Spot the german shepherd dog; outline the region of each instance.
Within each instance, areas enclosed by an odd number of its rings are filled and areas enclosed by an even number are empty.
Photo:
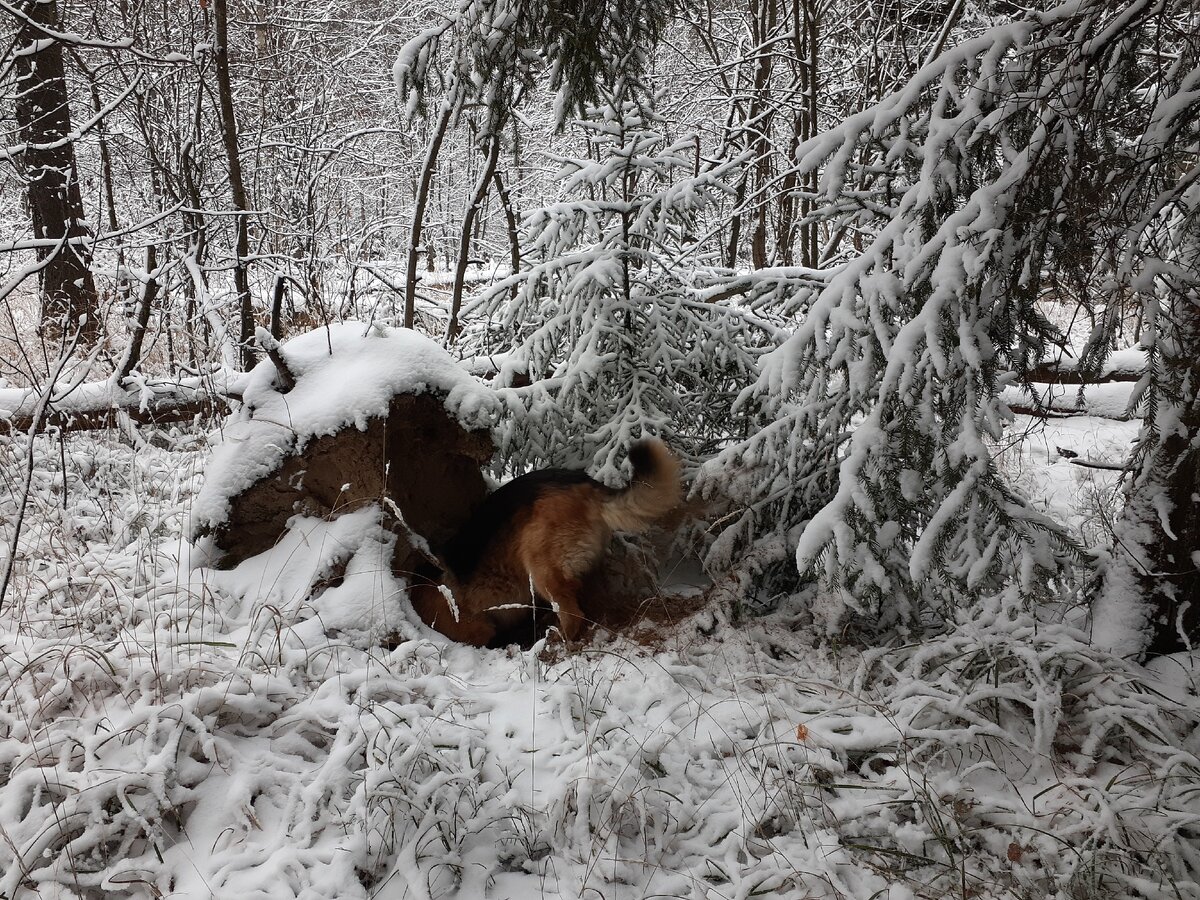
[[[411,593],[414,607],[424,622],[454,640],[482,647],[533,618],[533,606],[548,605],[556,614],[563,639],[573,643],[587,624],[579,603],[580,590],[605,553],[613,532],[641,532],[680,503],[679,462],[660,439],[641,440],[629,450],[634,475],[626,488],[613,490],[580,471],[556,468],[531,472],[512,480],[488,496],[456,536],[447,543],[436,561],[443,572],[415,585]]]

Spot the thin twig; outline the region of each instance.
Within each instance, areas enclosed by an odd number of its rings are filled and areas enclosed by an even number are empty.
[[[73,355],[78,345],[82,332],[77,330],[69,345],[56,363],[54,370],[47,379],[45,387],[40,396],[32,417],[32,421],[27,433],[28,441],[24,482],[15,520],[2,580],[0,580],[0,611],[4,606],[4,602],[15,566],[20,536],[31,490],[35,459],[35,439],[55,388],[64,368]]]

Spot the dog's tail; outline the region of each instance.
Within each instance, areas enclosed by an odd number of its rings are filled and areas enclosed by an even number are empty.
[[[630,448],[629,457],[633,467],[633,477],[627,487],[606,497],[601,510],[604,521],[613,531],[636,532],[644,530],[679,504],[681,499],[681,489],[679,479],[679,461],[660,439],[655,438],[638,442]]]

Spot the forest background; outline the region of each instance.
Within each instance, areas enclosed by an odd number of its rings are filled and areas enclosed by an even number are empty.
[[[163,836],[196,811],[159,787],[154,815],[107,794],[78,832],[62,813],[74,794],[48,788],[46,766],[66,765],[63,783],[94,777],[92,764],[46,759],[43,728],[66,728],[44,687],[84,657],[132,699],[147,641],[119,637],[144,626],[159,641],[164,546],[180,537],[208,435],[235,402],[228,387],[263,356],[259,326],[280,338],[349,319],[429,333],[493,386],[501,406],[497,475],[549,464],[581,466],[617,484],[628,445],[647,431],[662,434],[684,458],[694,498],[718,510],[686,536],[712,590],[709,619],[780,628],[819,654],[863,653],[856,691],[873,685],[889,718],[909,682],[966,692],[917,730],[915,709],[898,740],[926,740],[915,766],[974,772],[963,736],[1025,734],[1047,771],[1013,777],[1011,746],[994,762],[1016,796],[1068,760],[1096,804],[1063,840],[1079,858],[1013,877],[1032,842],[1002,829],[1000,867],[974,857],[974,807],[908,785],[914,816],[934,837],[906,844],[900,822],[860,853],[906,890],[1021,891],[1195,893],[1195,695],[1146,685],[1148,660],[1169,657],[1189,671],[1200,620],[1200,13],[1184,0],[1078,1],[1027,8],[1004,2],[851,3],[786,0],[679,5],[659,0],[559,3],[466,0],[454,7],[378,2],[0,2],[4,20],[5,165],[0,195],[5,521],[0,613],[11,620],[5,651],[8,772],[36,772],[44,786],[12,789],[6,890],[42,883],[113,888],[116,844],[159,862],[128,883],[168,891]],[[1053,412],[1092,412],[1113,374],[1126,373],[1114,415],[1139,422],[1105,463],[1115,474],[1092,499],[1089,530],[1040,506],[1005,462]],[[560,806],[532,804],[523,823],[527,873],[545,864],[537,834],[573,815],[587,824],[571,845],[585,858],[623,833],[624,800],[591,812],[563,791]],[[465,863],[408,861],[392,811],[392,837],[364,844],[354,862],[364,888],[419,870],[426,890],[466,890]],[[1167,820],[1164,839],[1114,819],[1099,783],[1136,768],[1148,780],[1124,785],[1129,806]],[[228,678],[283,664],[226,653],[237,628],[222,626],[191,647]],[[729,834],[769,843],[805,817],[767,804]],[[186,455],[189,479],[155,483],[156,508],[130,508],[144,483],[112,472],[176,467]],[[880,777],[897,764],[828,737],[839,769]],[[682,882],[759,888],[746,862]],[[817,890],[791,867],[772,888]],[[201,749],[221,715],[188,738]],[[179,590],[184,551],[174,550],[173,590]],[[809,772],[804,782],[821,795],[829,779]],[[1094,687],[1117,672],[1116,697]]]

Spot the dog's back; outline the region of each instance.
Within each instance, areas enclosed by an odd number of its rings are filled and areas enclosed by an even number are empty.
[[[635,474],[625,489],[611,489],[577,470],[547,469],[520,476],[491,494],[441,553],[447,567],[446,580],[460,613],[451,627],[446,619],[450,608],[431,616],[422,611],[422,618],[450,636],[472,643],[487,643],[496,631],[530,619],[537,597],[547,601],[557,611],[563,636],[574,640],[585,625],[578,601],[582,581],[602,558],[613,531],[641,531],[680,503],[679,463],[659,439],[637,443],[629,452]]]
[[[528,473],[511,480],[486,497],[465,525],[447,544],[442,553],[442,558],[459,580],[469,580],[476,572],[492,544],[503,537],[525,510],[531,509],[542,497],[583,485],[611,491],[581,471],[558,468],[552,468]]]

